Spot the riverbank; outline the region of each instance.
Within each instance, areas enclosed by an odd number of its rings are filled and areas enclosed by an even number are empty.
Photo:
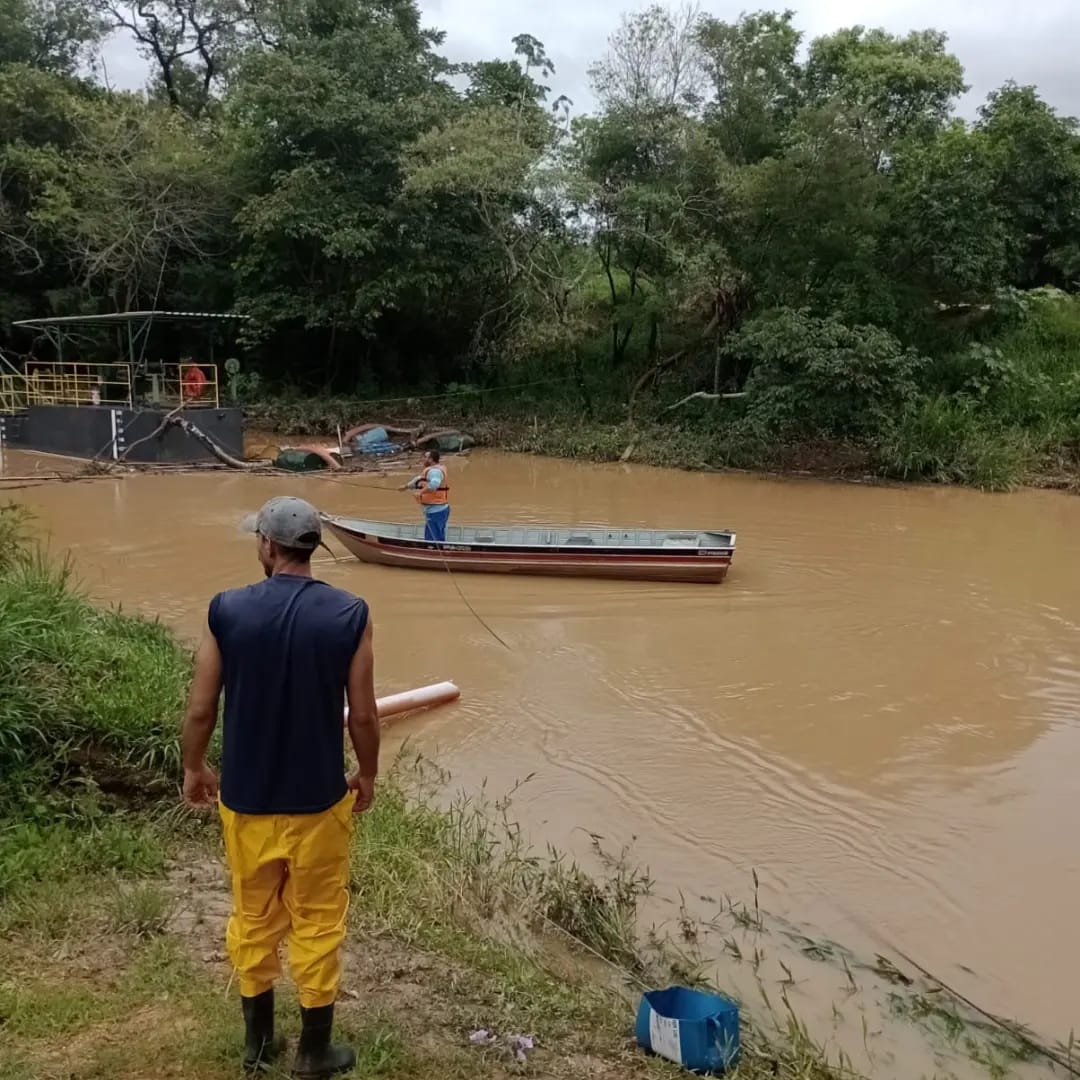
[[[405,397],[389,404],[342,397],[312,398],[279,397],[250,403],[244,410],[248,423],[261,431],[335,441],[338,432],[362,421],[433,430],[456,429],[469,432],[481,447],[548,457],[602,463],[619,461],[702,472],[738,471],[764,475],[799,476],[852,482],[957,484],[995,492],[1030,487],[1080,492],[1080,444],[1055,443],[1012,429],[986,430],[968,427],[965,420],[945,410],[928,409],[885,444],[826,438],[779,442],[756,436],[736,420],[726,424],[706,415],[679,424],[629,423],[614,417],[606,422],[561,410],[523,414],[519,406],[503,408],[508,393],[497,389],[486,395],[472,394],[470,402],[414,402]],[[702,406],[712,410],[725,408],[722,404]]]
[[[280,392],[247,403],[255,425],[283,432],[330,437],[361,422],[394,422],[406,427],[462,427],[491,448],[594,461],[626,460],[693,470],[737,469],[866,480],[878,479],[967,485],[996,492],[1027,485],[1080,490],[1080,303],[1051,288],[1000,298],[997,307],[980,315],[977,326],[939,343],[937,351],[925,357],[867,326],[850,328],[790,311],[751,321],[737,335],[740,378],[731,383],[732,394],[707,393],[658,369],[635,381],[600,366],[570,377],[558,361],[517,383],[507,379],[433,387],[397,398],[306,397]]]

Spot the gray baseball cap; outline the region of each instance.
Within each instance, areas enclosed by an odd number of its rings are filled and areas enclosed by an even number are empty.
[[[280,496],[267,501],[255,515],[249,517],[245,522],[246,531],[258,533],[270,540],[291,548],[313,550],[319,546],[322,539],[321,520],[318,510],[305,500],[290,496]]]

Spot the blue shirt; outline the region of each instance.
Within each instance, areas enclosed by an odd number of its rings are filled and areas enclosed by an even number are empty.
[[[255,585],[220,593],[211,601],[207,620],[222,655],[224,696],[223,751],[220,798],[231,811],[250,814],[299,814],[323,812],[346,794],[343,718],[348,672],[369,617],[366,602],[323,582],[297,575],[279,574]]]

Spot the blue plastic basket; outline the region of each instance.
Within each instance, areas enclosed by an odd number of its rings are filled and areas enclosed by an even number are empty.
[[[723,1072],[737,1064],[739,1053],[739,1013],[736,1005],[721,995],[675,986],[666,989],[645,992],[639,1006],[636,1024],[636,1038],[640,1045],[649,1051],[681,1065],[692,1072],[707,1073]]]

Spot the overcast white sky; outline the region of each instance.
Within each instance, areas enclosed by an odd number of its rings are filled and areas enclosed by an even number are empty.
[[[1037,85],[1047,101],[1064,113],[1080,116],[1080,0],[818,0],[790,4],[796,11],[796,25],[809,38],[852,24],[881,26],[895,33],[931,27],[948,32],[951,49],[963,63],[971,90],[960,108],[970,117],[989,91],[1009,79]],[[647,5],[606,0],[420,0],[427,24],[447,32],[443,53],[455,61],[511,56],[511,37],[527,32],[544,42],[557,70],[551,82],[553,94],[566,93],[575,103],[575,112],[587,112],[591,104],[585,69],[605,52],[606,39],[624,12]],[[145,84],[145,70],[129,41],[120,38],[108,44],[105,55],[110,81],[116,86],[133,90]],[[740,0],[701,0],[702,11],[732,21],[745,10],[784,9],[785,3],[747,3]]]

